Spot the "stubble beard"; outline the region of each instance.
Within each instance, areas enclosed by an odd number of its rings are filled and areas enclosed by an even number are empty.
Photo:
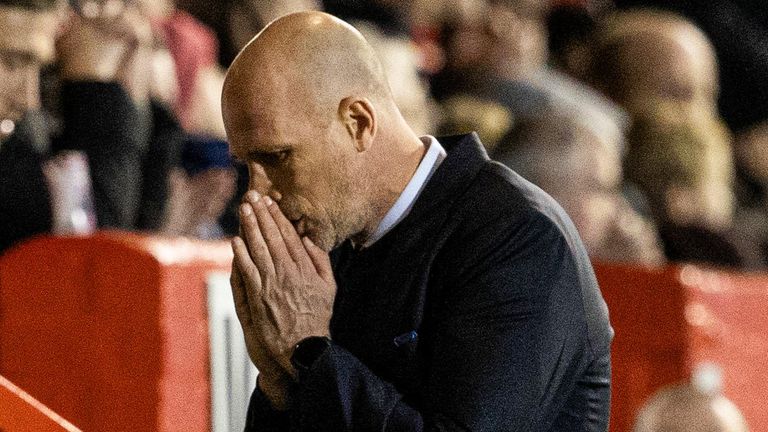
[[[322,229],[318,229],[314,237],[310,236],[314,243],[324,250],[329,251],[339,246],[345,241],[350,239],[356,242],[360,239],[364,240],[367,235],[366,231],[373,216],[373,211],[365,199],[368,195],[364,185],[353,182],[344,182],[342,186],[335,190],[332,196],[332,201],[338,204],[330,208],[328,220],[324,221]]]

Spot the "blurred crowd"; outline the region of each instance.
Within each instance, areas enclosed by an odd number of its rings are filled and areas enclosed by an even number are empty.
[[[510,167],[552,195],[572,217],[593,259],[653,266],[682,261],[746,270],[766,269],[768,257],[768,6],[755,0],[622,1],[598,0],[219,0],[0,0],[0,252],[34,234],[48,232],[67,234],[112,228],[214,239],[237,233],[236,199],[248,186],[247,170],[230,159],[219,106],[224,71],[237,53],[267,22],[288,12],[310,9],[325,10],[354,24],[378,51],[400,108],[417,133],[437,135],[477,132],[492,158]]]

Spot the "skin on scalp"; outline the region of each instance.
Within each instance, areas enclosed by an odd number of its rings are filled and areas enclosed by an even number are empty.
[[[714,110],[718,94],[717,65],[714,49],[704,33],[688,20],[672,13],[652,10],[637,10],[617,13],[606,21],[601,32],[597,61],[601,63],[604,70],[597,70],[598,79],[606,81],[603,86],[610,96],[632,111],[641,110],[648,100],[676,100],[681,102],[699,104]]]
[[[273,21],[246,46],[230,67],[225,81],[222,99],[222,111],[233,155],[247,163],[251,177],[250,188],[271,196],[302,236],[307,235],[321,248],[329,250],[349,238],[362,243],[373,232],[413,175],[424,152],[424,145],[408,126],[394,103],[382,67],[373,50],[357,30],[339,19],[320,12],[298,12]]]

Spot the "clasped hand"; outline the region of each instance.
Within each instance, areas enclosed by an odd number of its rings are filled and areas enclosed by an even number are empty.
[[[296,344],[307,336],[329,336],[329,327],[336,287],[328,254],[306,237],[302,239],[274,202],[268,197],[262,197],[250,190],[240,208],[241,234],[232,241],[234,256],[231,282],[237,314],[244,331],[246,344],[250,357],[259,370],[259,387],[278,409],[285,406],[287,387],[297,375],[289,360]]]

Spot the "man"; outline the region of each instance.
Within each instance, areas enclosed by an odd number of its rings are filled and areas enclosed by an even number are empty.
[[[54,37],[57,21],[53,8],[53,1],[5,0],[0,2],[0,252],[20,240],[34,234],[49,230],[51,222],[51,211],[47,189],[41,165],[43,155],[48,151],[48,140],[44,124],[37,113],[40,107],[39,82],[41,65],[54,57]]]
[[[665,387],[658,391],[653,396],[641,409],[635,421],[633,432],[748,432],[749,428],[743,414],[733,402],[721,394],[720,389],[710,390],[695,382],[695,377],[693,383],[683,383]]]
[[[32,235],[50,231],[54,225],[51,201],[56,199],[43,172],[44,163],[61,150],[77,150],[87,154],[95,201],[95,212],[100,227],[124,228],[158,228],[167,197],[166,179],[180,140],[176,122],[161,109],[149,105],[145,69],[147,65],[146,50],[151,38],[148,25],[132,10],[111,19],[107,27],[98,19],[71,17],[59,40],[54,40],[61,21],[55,0],[0,0],[0,228],[0,253]],[[42,114],[40,96],[41,67],[55,58],[58,62],[61,85],[61,115],[64,126],[61,136],[51,138],[49,117]]]
[[[358,32],[342,21],[321,12],[301,12],[275,20],[242,51],[228,72],[223,93],[223,114],[233,154],[247,162],[255,178],[261,168],[271,184],[267,190],[249,190],[241,207],[241,236],[234,239],[233,293],[250,355],[261,374],[249,408],[246,430],[384,431],[459,430],[484,431],[603,431],[607,429],[610,389],[610,329],[606,310],[584,249],[571,222],[552,199],[508,169],[488,159],[475,135],[443,138],[417,137],[404,121],[393,101],[378,59]]]
[[[447,2],[456,10],[446,33],[446,67],[432,79],[432,92],[447,110],[442,129],[450,133],[477,129],[487,149],[492,152],[496,147],[514,146],[509,137],[520,126],[546,116],[548,111],[564,109],[593,112],[599,116],[608,116],[621,125],[624,121],[624,114],[617,106],[592,89],[548,66],[547,26],[546,18],[550,8],[549,3],[536,0],[492,0],[458,1]],[[490,123],[486,120],[492,116],[500,119]],[[498,112],[507,114],[501,117]]]
[[[696,106],[709,113],[717,116],[718,82],[718,66],[715,50],[705,34],[689,20],[672,12],[641,10],[616,12],[605,19],[599,29],[594,46],[593,84],[613,100],[625,108],[631,116],[637,116],[656,105],[665,102],[677,103],[683,106]]]

